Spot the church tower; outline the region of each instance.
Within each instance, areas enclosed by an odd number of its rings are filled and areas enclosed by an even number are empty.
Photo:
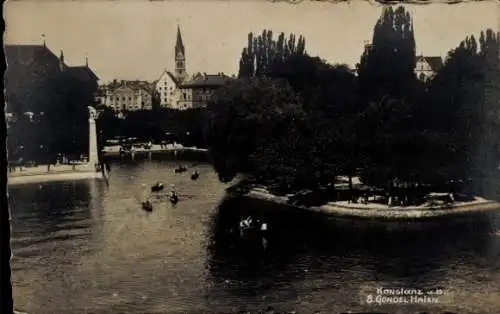
[[[187,77],[186,68],[185,51],[180,30],[180,28],[178,25],[177,32],[177,39],[175,47],[175,71],[176,77],[180,79],[180,80],[184,80]]]

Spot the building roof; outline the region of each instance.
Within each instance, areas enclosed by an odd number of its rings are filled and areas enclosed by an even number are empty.
[[[123,81],[121,82],[107,85],[105,88],[112,93],[127,92],[137,92],[142,91],[147,93],[150,94],[153,90],[148,82],[136,81]]]
[[[68,67],[66,68],[69,73],[76,78],[82,80],[86,81],[90,81],[93,80],[98,81],[99,79],[95,73],[87,66],[77,66],[75,67]]]
[[[219,87],[228,83],[231,79],[230,77],[221,73],[222,74],[205,74],[195,75],[192,80],[182,85],[183,88],[194,88],[198,87],[201,88],[205,87],[208,88]]]
[[[154,84],[146,81],[134,80],[130,81],[123,80],[119,81],[114,81],[100,87],[100,88],[109,90],[113,91],[124,87],[134,90],[143,90],[149,92],[150,92],[155,89],[154,88]]]
[[[167,75],[172,79],[177,86],[181,83],[180,82],[178,78],[171,72],[170,71],[166,71]]]
[[[418,56],[417,59],[417,61],[425,60],[430,66],[434,72],[436,72],[440,70],[443,66],[443,61],[441,57],[439,56]]]
[[[53,53],[49,48],[44,45],[14,45],[5,45],[5,51],[8,67],[23,66],[42,66],[44,67],[51,66],[55,69],[59,70],[60,58]],[[99,80],[96,74],[87,66],[82,66],[70,67],[63,63],[63,69],[68,70],[70,74],[79,79],[86,80]]]
[[[53,52],[44,45],[5,45],[5,53],[8,64],[17,63],[24,65],[29,65],[39,61],[45,62],[58,63],[59,59]]]

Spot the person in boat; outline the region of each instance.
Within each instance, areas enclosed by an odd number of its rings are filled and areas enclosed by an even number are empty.
[[[152,211],[153,207],[152,206],[152,202],[151,204],[150,200],[145,200],[147,201],[143,201],[142,204],[143,209],[148,211]]]
[[[172,203],[177,203],[178,201],[178,197],[175,191],[172,189],[169,194],[169,198]]]
[[[152,186],[151,189],[153,192],[157,192],[163,190],[163,188],[164,188],[162,183],[158,181],[159,182],[154,183],[156,184]]]
[[[199,175],[198,171],[196,170],[192,173],[191,178],[191,179],[195,180],[198,179]]]
[[[176,174],[177,173],[179,173],[184,172],[188,169],[184,166],[181,165],[179,166],[175,169]]]

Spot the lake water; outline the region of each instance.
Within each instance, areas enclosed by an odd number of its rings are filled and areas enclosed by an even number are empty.
[[[500,308],[500,215],[492,215],[459,222],[443,221],[433,224],[420,224],[405,228],[388,229],[385,225],[357,224],[300,215],[257,201],[225,199],[225,185],[220,183],[209,165],[195,165],[201,175],[198,181],[191,181],[189,173],[174,174],[173,170],[177,165],[172,162],[152,161],[112,165],[111,182],[89,181],[22,185],[9,188],[12,218],[12,267],[14,298],[16,309],[30,313],[182,313],[257,311],[271,307],[280,312],[312,313],[317,310],[326,313],[384,311],[390,313],[442,313],[446,311],[461,313],[498,313]],[[366,303],[369,294],[376,298],[378,288],[404,288],[422,288],[426,293],[431,289],[442,289],[444,294],[436,298],[437,303],[384,305]],[[241,216],[249,213],[262,215],[271,224],[266,249],[258,243],[243,242],[229,232]],[[158,180],[175,185],[181,201],[174,206],[163,198],[153,200],[154,208],[152,214],[142,211],[139,204],[151,184]]]

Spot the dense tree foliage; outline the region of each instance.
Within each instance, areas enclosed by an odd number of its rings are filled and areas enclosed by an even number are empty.
[[[377,22],[374,28],[372,43],[366,47],[364,52],[358,65],[358,69],[360,92],[366,100],[377,101],[388,96],[399,98],[406,98],[410,96],[415,85],[415,76],[414,71],[416,63],[415,52],[415,43],[412,19],[402,6],[394,10],[390,7],[384,9],[381,17]]]
[[[48,77],[38,80],[26,97],[18,100],[23,104],[16,108],[16,93],[12,94],[14,103],[9,102],[9,111],[15,115],[15,122],[10,124],[8,131],[8,141],[9,159],[14,160],[20,158],[43,162],[54,159],[59,153],[76,158],[83,154],[88,152],[88,106],[94,104],[93,98],[95,86],[81,81],[69,73],[68,72],[54,73]],[[31,98],[32,93],[34,101],[30,106],[26,108],[26,104]]]
[[[294,34],[290,34],[287,40],[283,32],[279,35],[277,40],[273,39],[273,33],[269,30],[264,30],[261,35],[256,36],[252,33],[248,33],[248,40],[247,47],[244,48],[240,59],[239,72],[238,77],[267,76],[275,64],[281,63],[292,56],[302,55],[306,54],[305,47],[305,38],[301,35],[296,42],[296,37]]]
[[[354,109],[358,102],[356,91],[357,86],[356,77],[348,67],[344,65],[331,66],[316,56],[315,58],[305,55],[298,55],[290,57],[284,61],[275,63],[267,76],[272,77],[286,79],[294,89],[302,97],[305,109],[309,111],[319,110],[332,117],[337,116],[341,116]]]
[[[499,112],[500,86],[499,35],[490,30],[482,32],[478,43],[473,36],[468,37],[450,52],[443,67],[431,82],[418,81],[415,74],[416,60],[412,18],[402,7],[385,9],[375,27],[371,45],[367,46],[360,60],[357,77],[345,66],[328,64],[320,59],[308,56],[305,52],[305,39],[301,37],[295,49],[293,35],[288,46],[282,33],[277,41],[273,41],[271,31],[265,31],[257,39],[250,34],[240,62],[240,77],[261,77],[239,81],[225,88],[222,95],[209,108],[208,143],[215,168],[225,182],[239,173],[265,184],[278,193],[286,193],[304,189],[318,189],[333,183],[337,176],[361,176],[363,182],[384,189],[390,193],[402,193],[411,199],[418,187],[431,186],[434,191],[448,191],[456,186],[452,182],[473,182],[472,187],[477,188],[498,167],[500,135]],[[284,104],[295,103],[293,114],[282,115]],[[283,80],[277,85],[275,79]]]
[[[118,118],[111,109],[106,108],[101,113],[97,122],[98,131],[103,135],[99,141],[102,143],[107,140],[117,137],[135,137],[140,140],[157,142],[164,141],[181,143],[188,146],[204,147],[203,130],[204,122],[206,115],[206,110],[202,109],[194,109],[182,111],[167,109],[159,109],[130,112],[125,113],[123,118]]]
[[[237,173],[251,174],[257,169],[259,161],[251,157],[261,146],[288,135],[290,122],[301,117],[303,113],[299,98],[292,89],[285,81],[265,78],[248,78],[237,80],[219,89],[216,95],[217,103],[210,103],[206,138],[213,164],[223,181],[231,181]]]

